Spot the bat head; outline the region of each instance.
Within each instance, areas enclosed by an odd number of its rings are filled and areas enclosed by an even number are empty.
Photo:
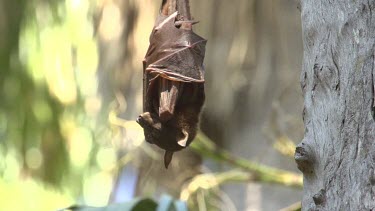
[[[150,112],[146,112],[144,113],[139,115],[139,116],[136,121],[137,121],[137,123],[141,125],[144,129],[146,127],[153,128],[155,130],[160,131],[161,129],[161,123],[158,119],[153,116],[151,116]]]
[[[158,116],[154,115],[149,112],[144,112],[146,113],[141,114],[137,119],[138,124],[144,128],[144,132],[146,141],[150,143],[155,144],[161,148],[165,150],[174,152],[182,149],[186,147],[189,135],[183,128],[179,128],[174,124],[175,120],[171,120],[165,123],[161,122]]]
[[[166,151],[164,157],[164,163],[166,168],[167,168],[172,159],[173,153],[182,149],[188,146],[192,142],[196,135],[197,131],[198,118],[198,114],[192,113],[191,108],[185,109],[183,112],[179,111],[174,118],[169,121],[165,123],[161,122],[158,116],[154,115],[149,112],[146,112],[140,115],[137,119],[138,124],[144,128],[144,133],[146,141],[152,144],[155,144]]]

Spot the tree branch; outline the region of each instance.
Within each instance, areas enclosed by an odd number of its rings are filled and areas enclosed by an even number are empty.
[[[201,132],[199,132],[194,142],[190,146],[192,149],[203,156],[209,157],[215,160],[225,162],[232,165],[240,168],[253,174],[253,181],[257,181],[267,183],[283,185],[289,187],[302,188],[303,182],[302,175],[295,173],[271,167],[253,162],[246,159],[240,158],[235,156],[231,154],[227,151],[219,148],[216,144]]]

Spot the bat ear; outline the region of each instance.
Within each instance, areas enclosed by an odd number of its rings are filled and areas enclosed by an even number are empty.
[[[177,142],[180,146],[185,147],[186,147],[187,141],[189,137],[189,136],[188,132],[184,129],[182,129],[183,136],[181,137],[183,138],[178,138]]]
[[[168,167],[171,161],[173,156],[173,152],[171,151],[167,151],[166,149],[164,157],[164,164],[166,169],[168,169]]]

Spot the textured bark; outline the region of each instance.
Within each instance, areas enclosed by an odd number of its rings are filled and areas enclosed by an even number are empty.
[[[350,1],[302,0],[301,5],[303,33],[304,55],[303,68],[301,76],[301,82],[304,98],[304,110],[303,115],[305,127],[305,135],[303,141],[297,146],[295,158],[299,168],[304,173],[304,193],[302,202],[303,210],[375,210],[375,177],[374,173],[375,155],[375,128],[373,112],[374,98],[374,58],[375,18],[372,14],[375,6],[375,2],[366,0]]]

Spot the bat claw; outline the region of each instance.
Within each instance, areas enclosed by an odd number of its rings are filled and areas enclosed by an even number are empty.
[[[181,21],[175,21],[175,26],[180,26],[184,23],[191,23],[189,24],[194,25],[198,23],[199,23],[199,21],[189,20],[183,21],[179,20]]]
[[[199,23],[199,21],[187,20],[185,21],[175,21],[175,27],[179,28],[182,27],[182,28],[191,30],[193,24],[194,25],[198,23]]]
[[[173,152],[171,151],[165,151],[164,160],[164,164],[166,169],[168,169],[168,167],[171,161],[173,156]]]

